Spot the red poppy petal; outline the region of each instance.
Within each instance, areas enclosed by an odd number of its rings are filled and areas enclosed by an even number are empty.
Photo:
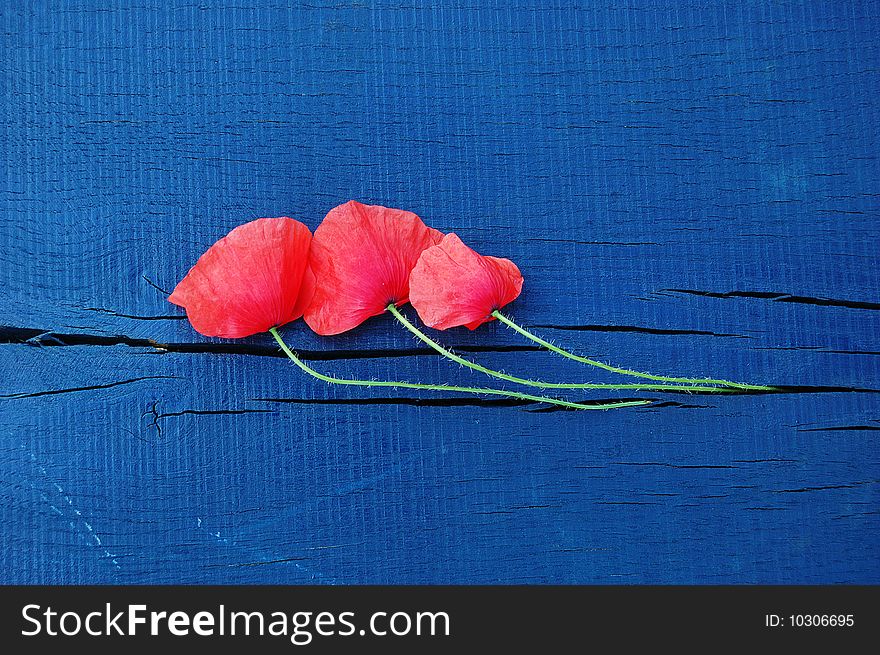
[[[303,223],[286,217],[276,218],[262,218],[237,227],[209,248],[176,287],[168,300],[186,309],[189,320],[197,331],[207,336],[239,338],[266,331],[271,327],[283,325],[300,317],[306,302],[300,301],[301,287],[309,296],[314,286],[313,276],[306,274],[312,233]]]
[[[481,255],[464,244],[457,235],[451,233],[446,235],[440,243],[425,250],[420,257],[410,276],[410,299],[423,322],[430,327],[442,330],[459,326],[465,326],[472,330],[484,323],[495,319],[490,315],[493,311],[511,302],[519,296],[522,288],[523,278],[517,266],[510,260]]]
[[[409,275],[422,251],[441,240],[442,233],[426,226],[415,213],[351,201],[331,209],[315,232],[311,255],[311,266],[317,278],[317,288],[312,302],[304,316],[306,323],[319,335],[333,335],[352,329],[371,317],[383,313],[390,303],[401,305],[409,301]]]

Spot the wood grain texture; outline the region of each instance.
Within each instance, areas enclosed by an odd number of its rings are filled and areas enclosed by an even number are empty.
[[[0,11],[2,158],[0,232],[0,521],[1,583],[879,583],[880,255],[879,248],[880,9],[875,2],[597,3],[528,1],[446,2],[432,9],[400,2],[6,2]],[[236,224],[260,216],[290,215],[315,227],[329,207],[352,198],[407,208],[487,253],[514,258],[526,276],[526,289],[509,314],[565,347],[612,363],[657,372],[787,385],[786,393],[735,397],[640,393],[659,402],[643,409],[577,413],[491,399],[332,388],[301,376],[265,335],[234,343],[200,338],[164,296],[207,246]],[[288,340],[320,369],[340,375],[485,384],[489,381],[436,358],[385,316],[344,336],[318,339],[300,323],[284,330]],[[538,350],[495,324],[438,335],[446,344],[497,368],[560,380],[606,380],[596,372]]]

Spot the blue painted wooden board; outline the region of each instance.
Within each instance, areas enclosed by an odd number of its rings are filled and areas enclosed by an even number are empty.
[[[0,176],[0,309],[3,373],[0,385],[0,581],[7,583],[879,583],[880,255],[877,244],[880,182],[880,8],[875,2],[447,2],[430,10],[402,2],[206,3],[128,2],[5,3],[0,12],[2,166]],[[258,216],[292,215],[315,227],[328,208],[352,198],[410,209],[485,252],[514,258],[526,276],[525,292],[509,313],[562,345],[611,362],[654,371],[790,385],[790,394],[734,397],[648,394],[656,406],[607,412],[544,412],[538,406],[328,387],[300,375],[263,336],[236,343],[200,338],[156,287],[170,289],[205,248],[234,225]],[[384,316],[339,338],[315,338],[300,322],[284,332],[320,369],[340,375],[485,384],[484,380],[436,358]],[[532,349],[502,326],[440,334],[445,342],[490,365],[555,379],[605,379],[595,372]]]

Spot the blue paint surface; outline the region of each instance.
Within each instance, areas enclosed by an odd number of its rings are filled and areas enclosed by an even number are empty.
[[[875,2],[585,3],[527,1],[449,2],[431,10],[401,2],[124,2],[7,3],[0,11],[0,126],[0,318],[4,375],[0,381],[0,583],[879,583],[880,253],[877,246],[880,181],[880,10]],[[154,285],[169,290],[207,246],[233,226],[257,216],[293,215],[314,228],[329,208],[351,198],[407,208],[486,253],[513,258],[526,275],[525,292],[508,313],[563,346],[613,363],[652,371],[793,386],[792,393],[735,397],[641,394],[659,401],[649,408],[599,412],[542,412],[538,406],[457,405],[437,396],[331,388],[304,377],[276,353],[266,335],[200,352],[203,343]],[[286,338],[321,370],[349,376],[483,384],[487,382],[422,350],[386,316],[338,338],[316,338],[301,323],[285,329]],[[509,348],[528,345],[501,325],[437,336],[495,368],[558,380],[611,379],[550,354]]]

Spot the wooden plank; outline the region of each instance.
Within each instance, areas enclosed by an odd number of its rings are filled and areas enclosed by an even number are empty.
[[[7,436],[3,454],[7,524],[32,526],[29,534],[60,535],[42,542],[13,541],[10,551],[34,560],[12,579],[135,581],[395,581],[405,570],[409,580],[453,582],[480,570],[474,581],[708,581],[736,579],[749,566],[744,581],[797,581],[807,560],[821,563],[829,579],[853,573],[872,575],[863,553],[873,545],[876,480],[868,477],[875,464],[876,400],[866,393],[806,394],[729,398],[671,397],[682,405],[595,413],[541,412],[534,407],[442,406],[414,403],[413,396],[382,392],[383,404],[363,403],[370,395],[333,389],[303,378],[286,360],[270,357],[202,354],[132,355],[128,347],[83,346],[34,348],[6,345],[14,376],[3,390]],[[344,375],[405,373],[423,378],[438,368],[431,357],[321,363]],[[709,576],[689,569],[698,549],[720,567]],[[455,553],[451,560],[425,561],[426,547]],[[745,560],[759,550],[774,555],[756,562]],[[54,373],[37,381],[27,368]],[[388,563],[377,572],[367,565],[380,559]]]

